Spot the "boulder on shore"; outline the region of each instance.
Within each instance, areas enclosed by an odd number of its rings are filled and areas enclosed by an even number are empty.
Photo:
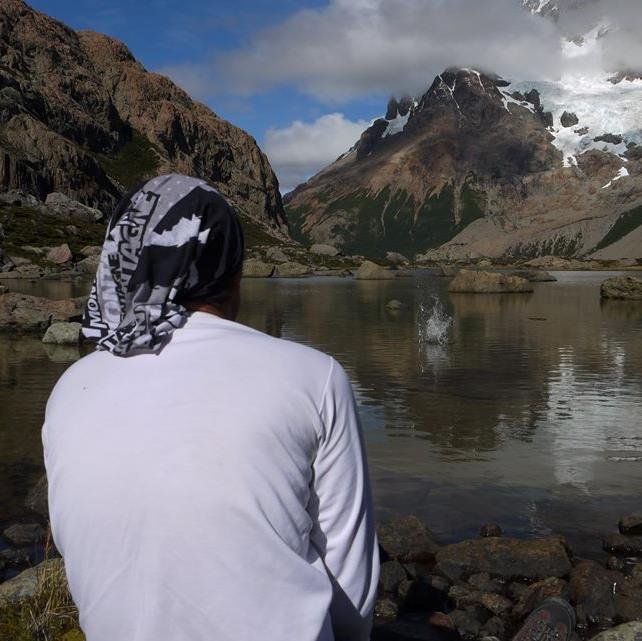
[[[55,264],[60,265],[67,263],[72,260],[72,253],[67,243],[61,245],[56,247],[52,247],[48,252],[45,257],[47,261]]]
[[[97,256],[89,256],[80,261],[76,265],[76,269],[80,272],[87,274],[94,274],[97,270],[100,263],[100,256],[96,255]]]
[[[31,489],[28,494],[25,500],[25,507],[40,516],[46,519],[49,519],[48,500],[48,482],[46,474],[42,474],[42,475]]]
[[[377,529],[379,544],[389,559],[399,561],[403,563],[432,561],[439,548],[432,533],[416,516],[411,515],[393,519],[380,524]]]
[[[290,259],[281,248],[277,246],[268,247],[265,251],[265,257],[269,262],[274,263],[282,263],[286,262]]]
[[[248,278],[268,278],[272,276],[275,270],[274,265],[265,263],[263,261],[256,259],[249,259],[244,261],[243,266],[243,277]]]
[[[395,274],[388,269],[369,260],[365,260],[360,265],[355,275],[355,279],[362,280],[386,280],[395,278]]]
[[[45,532],[41,525],[37,523],[31,523],[25,524],[19,523],[5,528],[2,533],[3,537],[13,545],[17,547],[22,547],[35,544],[43,541],[45,537]]]
[[[309,249],[310,253],[323,256],[334,257],[338,256],[341,253],[339,249],[333,246],[325,244],[314,244]]]
[[[524,278],[530,282],[557,282],[557,278],[551,274],[547,271],[543,270],[517,270],[509,273],[508,275]]]
[[[461,270],[450,283],[449,290],[452,293],[528,293],[534,291],[532,284],[526,279],[494,272],[466,270]]]
[[[81,339],[81,323],[75,322],[56,322],[48,327],[42,340],[43,343],[47,343],[61,345],[69,345],[78,344]]]
[[[551,537],[533,540],[521,540],[505,537],[498,538],[492,537],[465,541],[442,547],[436,556],[438,571],[453,581],[458,581],[473,574],[485,572],[506,580],[521,579],[539,580],[551,577],[562,577],[570,573],[571,563],[563,541],[558,537]]]
[[[296,278],[305,276],[311,274],[312,270],[309,266],[301,264],[297,262],[286,262],[276,266],[274,277],[283,278]]]
[[[611,534],[604,539],[603,546],[604,550],[618,555],[629,556],[642,556],[642,536],[627,536],[620,534]]]
[[[607,279],[601,284],[601,298],[607,299],[642,300],[642,278],[627,276],[620,276]]]
[[[67,322],[81,317],[83,312],[86,299],[82,297],[71,299],[55,300],[10,292],[0,296],[0,330],[44,331],[53,321],[63,321]]]
[[[37,566],[28,569],[11,579],[5,582],[0,584],[0,614],[2,608],[32,598],[36,595],[41,578],[44,573],[63,571],[63,563],[62,559],[57,558],[47,560]]]

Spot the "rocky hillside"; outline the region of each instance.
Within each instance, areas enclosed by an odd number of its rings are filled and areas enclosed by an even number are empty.
[[[571,257],[629,258],[642,256],[642,148],[635,143],[640,131],[623,119],[622,130],[606,132],[600,126],[600,111],[585,99],[581,116],[562,107],[563,98],[547,99],[530,85],[511,86],[509,82],[470,69],[450,70],[436,77],[428,91],[417,100],[390,100],[385,118],[377,119],[350,151],[286,197],[288,215],[294,235],[303,241],[332,243],[351,253],[382,255],[388,250],[418,252],[439,248],[428,255],[435,258],[468,258],[482,256],[512,260],[547,254]],[[642,96],[640,81],[614,79],[602,81],[613,92],[635,90],[638,98]],[[626,111],[627,97],[622,96],[622,109]]]
[[[20,0],[3,0],[0,6],[0,190],[21,190],[43,199],[52,192],[60,192],[90,206],[109,211],[126,188],[155,173],[177,171],[200,176],[211,181],[232,201],[248,225],[283,238],[288,233],[277,181],[267,159],[252,137],[193,100],[166,77],[146,71],[121,42],[94,32],[77,32],[41,13],[35,11]]]

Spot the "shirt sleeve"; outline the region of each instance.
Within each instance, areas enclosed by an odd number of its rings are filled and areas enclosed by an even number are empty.
[[[314,524],[310,540],[322,558],[333,585],[333,597],[330,610],[331,620],[336,641],[367,641],[370,637],[373,611],[379,575],[379,559],[368,472],[361,430],[353,392],[348,378],[341,366],[332,360],[330,372],[320,409],[320,413],[324,428],[313,467],[314,475],[311,504]]]

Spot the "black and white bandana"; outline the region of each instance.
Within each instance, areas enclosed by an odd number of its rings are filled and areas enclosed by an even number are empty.
[[[122,356],[145,352],[158,353],[169,340],[173,331],[183,325],[190,313],[179,302],[190,298],[214,297],[225,292],[231,278],[241,270],[243,257],[243,234],[233,209],[215,189],[202,180],[177,174],[155,177],[126,196],[114,211],[107,232],[96,276],[85,311],[82,331],[85,337],[98,342],[98,348]]]

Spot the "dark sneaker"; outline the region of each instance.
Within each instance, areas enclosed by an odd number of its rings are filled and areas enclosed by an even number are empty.
[[[559,598],[550,598],[541,603],[528,617],[511,641],[569,641],[574,630],[576,622],[575,612],[569,603]]]

